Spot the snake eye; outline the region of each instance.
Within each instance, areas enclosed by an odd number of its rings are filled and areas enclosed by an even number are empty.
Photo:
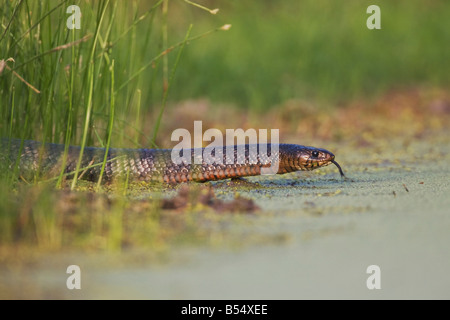
[[[317,151],[313,151],[312,154],[313,157],[316,158],[319,156],[319,152]]]

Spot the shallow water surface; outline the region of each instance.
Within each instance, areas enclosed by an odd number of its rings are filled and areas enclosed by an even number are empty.
[[[388,157],[368,151],[353,154],[343,146],[338,160],[349,178],[342,180],[334,166],[308,173],[297,173],[280,176],[249,178],[250,184],[231,185],[227,182],[213,182],[216,195],[225,200],[233,198],[235,193],[254,200],[262,210],[256,214],[225,222],[232,237],[234,231],[243,246],[179,246],[159,261],[145,261],[146,252],[122,253],[114,257],[78,254],[55,255],[30,267],[3,272],[0,276],[0,289],[10,297],[26,298],[175,299],[287,299],[330,298],[383,299],[450,298],[450,252],[447,247],[450,242],[450,149],[447,137],[439,137],[432,144],[421,142],[411,145],[405,150],[391,149]],[[79,264],[82,271],[82,289],[70,291],[66,287],[66,267],[70,264]],[[369,290],[365,284],[370,275],[366,272],[369,265],[378,265],[381,271],[381,290]],[[138,263],[128,263],[129,257],[118,263],[129,254]],[[261,241],[253,241],[258,236]]]

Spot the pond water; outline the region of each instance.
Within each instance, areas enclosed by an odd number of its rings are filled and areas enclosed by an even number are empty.
[[[369,148],[356,152],[349,146],[343,146],[337,158],[349,178],[341,180],[335,167],[329,167],[319,172],[289,174],[284,176],[250,178],[256,188],[235,186],[230,193],[226,182],[214,182],[217,196],[223,199],[231,198],[236,190],[243,196],[254,200],[263,211],[246,219],[252,223],[237,223],[228,229],[237,231],[245,244],[243,234],[268,236],[269,241],[240,246],[189,246],[176,248],[161,261],[131,263],[118,263],[127,253],[112,257],[78,254],[56,255],[28,267],[1,273],[0,278],[0,289],[10,297],[27,298],[100,299],[306,299],[311,298],[352,299],[450,299],[450,249],[450,145],[448,136],[439,136],[430,140],[410,144],[406,147],[394,140],[383,154]],[[80,265],[82,276],[81,290],[67,290],[66,285],[66,266],[75,262]],[[366,273],[371,264],[380,267],[380,290],[369,290],[366,283],[371,274]],[[133,252],[134,257],[146,254]],[[114,263],[108,264],[110,257]]]

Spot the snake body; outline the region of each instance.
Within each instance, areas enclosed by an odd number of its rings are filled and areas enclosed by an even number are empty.
[[[324,149],[292,144],[278,144],[275,149],[271,144],[246,145],[224,147],[220,155],[220,149],[213,150],[212,155],[222,157],[223,161],[213,163],[204,160],[202,155],[212,150],[206,148],[192,149],[186,149],[183,154],[190,162],[177,163],[173,161],[173,149],[109,149],[105,158],[106,148],[84,147],[77,177],[92,181],[98,181],[104,162],[103,181],[111,181],[120,177],[124,177],[134,180],[174,183],[193,181],[201,182],[224,179],[260,175],[263,169],[277,163],[277,169],[275,173],[280,174],[302,170],[313,170],[333,163],[338,167],[340,174],[344,175],[338,163],[334,161],[335,156],[330,152]],[[69,177],[73,176],[80,158],[81,147],[75,146],[69,146],[65,157],[65,145],[48,143],[44,144],[34,141],[1,139],[0,144],[0,161],[8,161],[9,168],[17,168],[21,176],[28,179],[37,174],[41,176],[57,176],[63,171]],[[263,157],[259,153],[268,155]]]

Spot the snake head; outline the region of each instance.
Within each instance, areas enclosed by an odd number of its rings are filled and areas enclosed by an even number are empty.
[[[301,151],[299,155],[300,160],[300,164],[304,166],[308,170],[313,170],[320,167],[325,166],[331,163],[335,158],[334,154],[327,150],[313,147],[304,147]]]
[[[299,158],[300,166],[309,171],[322,167],[326,166],[332,163],[338,167],[340,174],[343,178],[345,176],[339,164],[335,160],[335,155],[331,152],[325,149],[318,148],[312,147],[304,147],[299,154]]]

